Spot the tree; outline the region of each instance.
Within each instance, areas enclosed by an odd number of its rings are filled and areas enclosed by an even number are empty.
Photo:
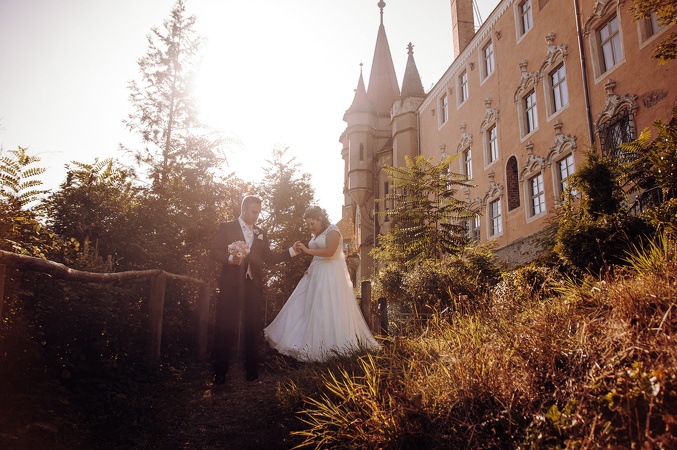
[[[310,175],[299,171],[300,165],[295,158],[287,158],[287,148],[274,148],[272,154],[272,159],[266,161],[268,165],[265,169],[264,179],[258,188],[261,193],[264,215],[261,222],[262,226],[267,230],[269,239],[274,247],[282,249],[291,245],[296,241],[307,239],[308,233],[304,218],[305,211],[310,207],[314,200],[314,191],[310,182]],[[295,258],[289,263],[271,269],[266,277],[268,286],[266,292],[268,299],[268,309],[274,312],[279,309],[292,292],[308,265],[308,259],[301,256]]]
[[[627,195],[620,183],[620,174],[617,161],[611,156],[604,157],[595,152],[590,152],[584,166],[578,169],[567,181],[568,186],[563,206],[558,212],[554,251],[563,263],[571,268],[597,275],[616,266],[625,264],[628,251],[648,236],[653,235],[653,231],[646,221],[641,218],[629,213],[627,206]]]
[[[119,167],[115,160],[108,158],[102,160],[96,159],[90,164],[74,161],[66,165],[67,172],[65,181],[60,185],[60,189],[51,195],[45,203],[45,207],[48,213],[48,222],[54,231],[66,239],[75,238],[84,249],[93,244],[95,254],[111,258],[111,262],[124,258],[127,249],[131,247],[133,233],[129,223],[132,212],[138,205],[141,189],[134,187],[135,175],[131,169]]]
[[[29,154],[26,148],[19,147],[0,157],[0,220],[0,249],[33,256],[45,257],[61,245],[59,244],[39,220],[39,215],[28,206],[40,200],[47,191],[39,189],[43,182],[38,177],[45,172],[44,168],[34,166],[41,158]]]
[[[127,128],[140,134],[146,147],[134,153],[138,162],[149,167],[149,175],[153,182],[153,190],[161,197],[165,196],[172,184],[187,176],[208,172],[220,166],[225,160],[221,150],[222,140],[211,136],[200,122],[192,90],[192,81],[195,75],[198,52],[203,40],[194,30],[195,16],[186,17],[184,0],[178,0],[171,12],[170,18],[164,22],[164,31],[154,26],[148,38],[149,50],[138,62],[141,74],[141,83],[134,80],[129,83],[130,97],[134,110],[125,121]]]
[[[0,197],[2,198],[13,207],[23,209],[30,204],[39,200],[46,191],[38,188],[42,185],[42,181],[38,177],[44,173],[46,169],[39,167],[35,167],[34,164],[39,162],[41,158],[29,154],[26,148],[19,147],[16,149],[9,151],[10,156],[0,156]]]
[[[656,14],[658,26],[665,27],[677,23],[677,0],[634,0],[630,8],[635,21],[650,18],[652,14]],[[660,42],[653,50],[652,57],[658,60],[660,64],[665,64],[670,60],[677,58],[677,31],[672,31],[660,41]]]
[[[652,139],[650,129],[643,130],[637,140],[621,145],[622,150],[628,157],[626,163],[621,166],[621,176],[628,186],[629,192],[637,195],[637,200],[654,225],[663,227],[672,233],[677,232],[677,106],[672,110],[673,118],[667,125],[660,119],[653,123],[658,132],[656,138]]]
[[[412,159],[406,158],[404,167],[385,166],[383,170],[392,184],[392,190],[386,199],[378,199],[382,202],[389,201],[394,207],[383,212],[391,219],[391,227],[387,234],[381,238],[374,252],[374,256],[383,262],[394,262],[413,265],[427,259],[441,259],[443,255],[457,253],[466,244],[465,231],[465,222],[478,214],[469,208],[467,203],[457,198],[460,189],[472,186],[465,175],[449,172],[449,164],[458,157],[450,155],[437,164],[431,164],[432,160],[419,155]]]

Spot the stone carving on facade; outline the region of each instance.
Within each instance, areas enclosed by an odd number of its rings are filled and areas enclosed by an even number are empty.
[[[514,98],[515,103],[519,102],[522,98],[529,90],[533,89],[538,82],[538,78],[539,76],[537,72],[528,72],[527,70],[528,60],[522,60],[519,65],[521,72],[521,77],[520,82],[516,90]]]
[[[667,98],[668,94],[665,90],[654,90],[649,92],[642,95],[641,97],[641,101],[646,108],[650,108],[654,106],[662,101]]]
[[[542,63],[539,70],[539,78],[543,78],[550,69],[566,59],[568,54],[568,45],[566,44],[554,45],[555,33],[550,33],[545,37],[548,48],[546,57]]]
[[[554,143],[550,148],[546,158],[546,163],[549,167],[555,159],[556,161],[559,155],[570,152],[574,153],[577,148],[577,137],[569,134],[563,134],[562,131],[563,124],[559,120],[554,124],[555,132],[555,138]]]
[[[583,32],[586,37],[588,37],[591,31],[597,29],[598,25],[602,22],[609,11],[623,5],[625,0],[597,0],[593,8],[593,12],[589,15],[584,24]]]
[[[498,110],[490,106],[492,101],[490,97],[489,97],[484,100],[485,106],[485,116],[480,126],[480,132],[484,133],[488,126],[493,124],[497,122],[498,118]]]
[[[634,116],[638,110],[637,95],[626,94],[621,97],[614,93],[616,82],[610,79],[605,85],[605,89],[607,96],[604,109],[600,113],[595,123],[596,129],[599,130],[601,125],[609,120],[622,110],[628,109],[630,113]]]
[[[493,171],[488,174],[489,180],[489,185],[482,200],[482,204],[485,205],[491,200],[502,197],[504,189],[503,185],[495,182],[495,174]]]
[[[542,171],[545,166],[544,158],[534,155],[533,150],[534,144],[530,141],[526,144],[527,152],[527,158],[523,168],[520,174],[520,181],[524,180],[528,174],[536,173]]]
[[[469,147],[472,143],[473,139],[473,135],[466,132],[466,124],[462,123],[460,127],[461,131],[461,138],[460,142],[457,147],[457,152],[460,152],[464,150]]]

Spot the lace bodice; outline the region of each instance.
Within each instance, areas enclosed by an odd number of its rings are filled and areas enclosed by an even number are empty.
[[[312,249],[327,248],[327,233],[330,231],[337,231],[340,236],[340,231],[338,227],[334,224],[330,224],[321,234],[317,236],[310,240],[308,247]],[[316,256],[313,258],[322,259],[336,259],[342,256],[342,247],[340,243],[336,251],[333,256],[329,257],[322,257]],[[342,241],[342,239],[339,240]]]

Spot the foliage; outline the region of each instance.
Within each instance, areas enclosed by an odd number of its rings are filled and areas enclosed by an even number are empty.
[[[314,191],[310,182],[310,174],[299,172],[300,165],[295,159],[286,157],[287,148],[275,148],[272,152],[272,159],[268,160],[263,181],[258,187],[263,202],[261,226],[266,230],[272,246],[278,250],[282,250],[291,246],[295,242],[303,239],[308,234],[303,214],[311,205],[314,199]],[[291,294],[309,264],[308,259],[301,256],[295,258],[290,262],[266,269],[267,288],[265,294],[267,298],[267,316],[273,318]]]
[[[0,197],[14,208],[21,209],[38,200],[47,191],[38,189],[42,185],[42,181],[38,177],[44,173],[45,169],[41,167],[35,167],[34,164],[39,162],[41,158],[29,154],[26,148],[19,147],[9,151],[10,156],[0,156]]]
[[[113,270],[113,262],[117,262],[125,256],[125,248],[129,247],[130,227],[129,222],[131,211],[138,206],[140,191],[133,186],[134,173],[127,169],[121,168],[111,157],[100,161],[95,158],[94,163],[88,164],[74,161],[66,166],[67,171],[66,180],[60,185],[60,189],[49,196],[44,206],[48,214],[47,222],[54,231],[66,239],[75,238],[81,247],[93,245],[97,253],[110,259],[109,271]]]
[[[602,157],[595,153],[589,153],[586,164],[580,168],[570,177],[569,190],[559,214],[554,250],[561,260],[575,270],[583,272],[599,273],[616,265],[623,264],[625,254],[632,244],[653,234],[653,228],[642,218],[630,215],[622,209],[624,202],[624,193],[619,184],[619,174],[614,163],[610,157]]]
[[[496,258],[489,248],[478,246],[468,248],[464,252],[446,256],[441,260],[427,260],[404,270],[397,270],[397,266],[391,265],[382,268],[378,274],[378,288],[384,291],[387,298],[408,310],[429,313],[435,311],[468,311],[475,308],[483,298],[485,293],[498,281],[500,272]]]
[[[385,339],[382,351],[372,357],[360,357],[358,371],[353,362],[314,368],[314,373],[322,375],[323,386],[310,386],[299,381],[289,386],[288,396],[302,395],[298,413],[307,426],[298,433],[306,439],[303,445],[338,448],[674,448],[677,442],[674,424],[677,419],[677,350],[672,339],[677,328],[677,317],[673,312],[677,277],[674,240],[639,250],[629,258],[633,263],[625,271],[605,280],[559,281],[545,269],[534,266],[522,269],[506,279],[512,287],[507,288],[518,308],[506,307],[506,301],[494,297],[469,313],[453,316],[453,320],[433,319],[425,330],[402,339]],[[498,289],[496,294],[505,295],[507,289]]]
[[[672,110],[673,118],[667,125],[659,119],[654,124],[659,134],[652,141],[650,129],[644,129],[637,140],[621,145],[622,150],[628,157],[626,163],[621,166],[621,172],[622,178],[629,187],[629,192],[635,194],[644,214],[654,226],[664,228],[672,232],[677,232],[677,107]]]
[[[459,156],[448,156],[437,164],[432,164],[432,160],[420,155],[413,158],[406,158],[404,167],[385,166],[383,170],[392,184],[392,189],[387,198],[378,200],[391,202],[393,207],[382,212],[390,217],[391,225],[388,233],[389,237],[382,240],[373,252],[374,258],[385,263],[395,262],[401,264],[412,265],[429,258],[440,259],[446,254],[452,254],[460,251],[466,242],[464,222],[477,214],[469,209],[467,203],[456,198],[461,188],[471,186],[465,175],[449,172],[449,164]]]
[[[148,51],[138,62],[142,81],[132,80],[129,84],[130,98],[134,111],[125,122],[129,130],[137,132],[148,146],[135,154],[137,161],[149,167],[149,175],[153,182],[153,191],[164,198],[171,189],[177,190],[176,184],[190,183],[190,177],[199,177],[219,167],[224,161],[221,151],[222,139],[211,137],[200,123],[192,91],[192,82],[195,75],[198,54],[203,40],[194,30],[196,16],[186,17],[184,0],[177,0],[169,19],[164,22],[164,30],[153,27],[148,38]]]
[[[633,4],[629,7],[635,21],[650,18],[652,13],[656,15],[658,27],[666,27],[677,23],[677,0],[633,0]],[[677,57],[677,31],[672,31],[659,42],[652,53],[652,57],[658,60],[660,64],[665,64]]]
[[[38,189],[43,183],[38,177],[44,173],[45,169],[34,165],[40,161],[39,157],[29,154],[26,148],[19,148],[0,158],[0,249],[14,252],[26,255],[45,258],[60,252],[65,243],[43,226],[40,220],[40,212],[28,207],[39,199],[47,191]]]

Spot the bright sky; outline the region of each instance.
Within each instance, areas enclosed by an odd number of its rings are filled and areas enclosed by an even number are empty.
[[[202,121],[227,135],[236,136],[243,142],[229,154],[230,164],[224,171],[234,172],[247,181],[260,181],[265,163],[275,146],[290,147],[287,155],[296,157],[302,171],[309,173],[319,204],[328,210],[331,222],[339,221],[343,199],[343,163],[338,138],[344,130],[343,114],[352,102],[361,64],[367,84],[380,17],[376,0],[186,0],[188,14],[197,16],[196,31],[208,40],[203,46],[199,94]],[[137,60],[146,53],[149,30],[168,18],[175,0],[0,0],[0,148],[6,151],[22,146],[40,157],[47,172],[42,178],[47,188],[55,189],[65,178],[64,165],[73,160],[91,164],[95,158],[115,157],[125,162],[117,144],[140,149],[140,140],[124,128],[122,121],[132,110],[129,100],[128,81],[139,78]],[[450,0],[387,0],[383,19],[400,86],[405,68],[408,42],[414,43],[414,55],[425,91],[429,90],[451,64],[453,51]],[[482,18],[486,19],[499,0],[477,0]]]

